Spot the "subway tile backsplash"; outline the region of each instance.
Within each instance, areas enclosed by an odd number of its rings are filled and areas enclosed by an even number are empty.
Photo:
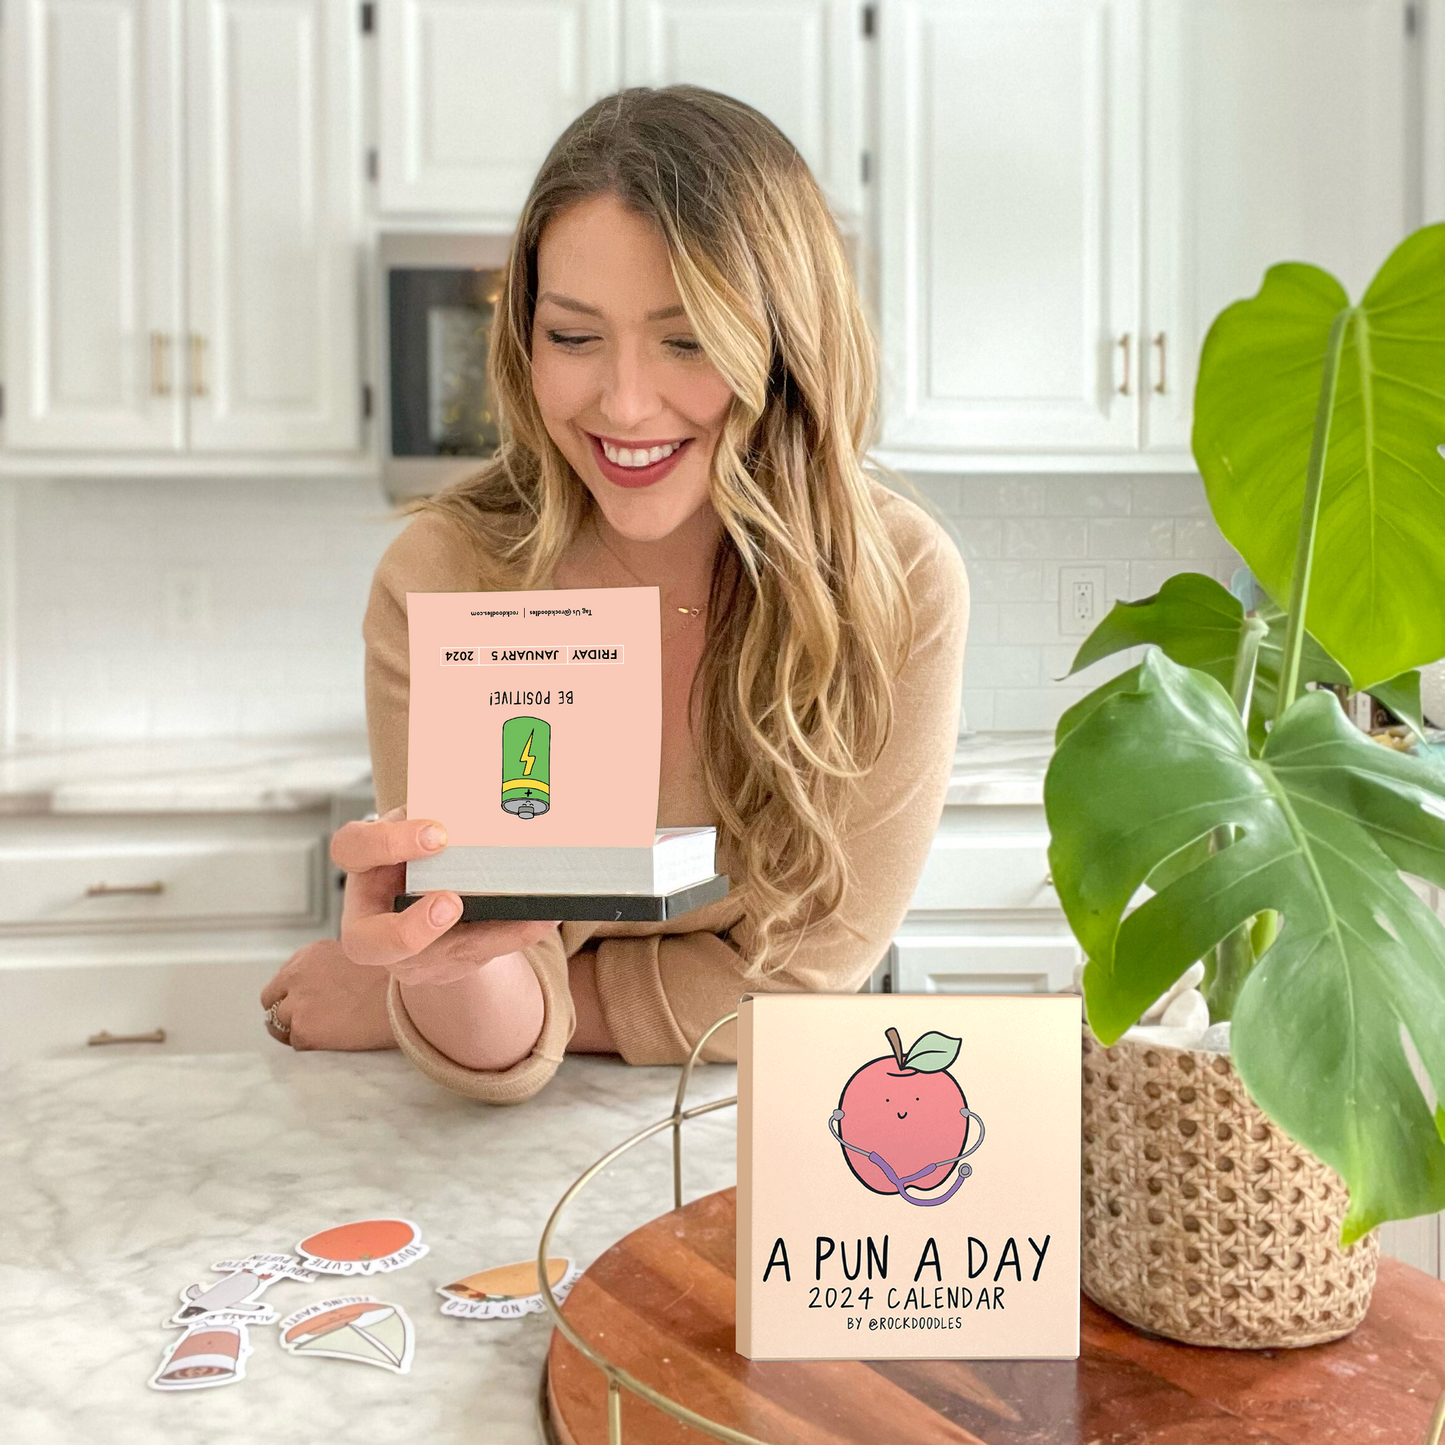
[[[281,481],[68,481],[11,483],[15,489],[16,653],[11,666],[17,741],[320,733],[364,726],[360,624],[372,570],[402,522],[367,481],[309,479]],[[1147,596],[1175,571],[1195,569],[1226,580],[1238,560],[1212,524],[1198,477],[915,476],[911,482],[957,537],[971,580],[973,602],[963,690],[966,724],[973,729],[1049,729],[1063,710],[1124,662],[1115,660],[1061,683],[1080,639],[1060,631],[1060,567],[1092,569],[1104,577],[1101,611],[1117,599]]]
[[[1050,730],[1067,707],[1129,663],[1129,657],[1113,658],[1063,682],[1082,637],[1061,631],[1060,567],[1089,569],[1102,573],[1105,593],[1096,610],[1100,617],[1115,600],[1143,598],[1157,591],[1167,577],[1184,570],[1202,571],[1226,583],[1240,560],[1215,527],[1198,476],[951,477],[920,474],[908,479],[954,533],[970,573],[972,608],[963,683],[964,725],[975,730]]]
[[[75,480],[15,483],[16,655],[13,661],[15,733],[18,742],[160,737],[329,733],[364,728],[362,618],[373,568],[400,525],[372,483],[321,479],[198,481]]]

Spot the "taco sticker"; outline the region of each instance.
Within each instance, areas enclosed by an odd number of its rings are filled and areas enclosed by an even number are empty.
[[[451,1317],[473,1319],[510,1319],[544,1311],[545,1307],[538,1285],[536,1259],[531,1259],[484,1270],[437,1289],[446,1302],[440,1307],[442,1313]],[[580,1269],[568,1258],[548,1258],[547,1279],[555,1300],[563,1301],[581,1275]]]

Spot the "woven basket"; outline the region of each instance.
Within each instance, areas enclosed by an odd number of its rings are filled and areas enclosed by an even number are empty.
[[[1330,1168],[1279,1130],[1251,1101],[1229,1059],[1216,1053],[1159,1048],[1125,1039],[1106,1050],[1085,1024],[1083,1044],[1082,1285],[1089,1298],[1132,1324],[1185,1343],[1231,1348],[1297,1347],[1328,1341],[1351,1332],[1366,1313],[1376,1277],[1379,1241],[1373,1232],[1343,1251],[1337,1241],[1348,1202],[1345,1184]]]

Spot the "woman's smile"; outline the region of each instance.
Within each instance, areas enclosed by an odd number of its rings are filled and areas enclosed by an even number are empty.
[[[688,437],[668,441],[619,439],[600,436],[587,432],[594,458],[603,476],[615,485],[632,488],[646,487],[654,484],[670,473],[681,458],[692,438]]]

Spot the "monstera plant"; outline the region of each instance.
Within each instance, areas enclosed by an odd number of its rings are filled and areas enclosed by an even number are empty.
[[[1418,667],[1445,654],[1445,224],[1416,231],[1389,258],[1357,304],[1330,274],[1303,263],[1272,267],[1258,294],[1223,311],[1204,342],[1196,394],[1193,448],[1215,519],[1258,583],[1243,599],[1206,576],[1181,574],[1147,600],[1117,604],[1077,654],[1076,671],[1120,650],[1151,645],[1142,662],[1093,692],[1062,718],[1045,788],[1054,882],[1087,960],[1083,983],[1089,1025],[1103,1044],[1115,1042],[1195,960],[1205,960],[1204,989],[1213,1020],[1231,1019],[1231,1059],[1253,1100],[1286,1133],[1338,1171],[1351,1192],[1340,1243],[1349,1244],[1381,1221],[1445,1209],[1445,1012],[1445,929],[1402,874],[1445,886],[1445,766],[1381,746],[1351,724],[1327,682],[1370,692],[1418,728]]]

